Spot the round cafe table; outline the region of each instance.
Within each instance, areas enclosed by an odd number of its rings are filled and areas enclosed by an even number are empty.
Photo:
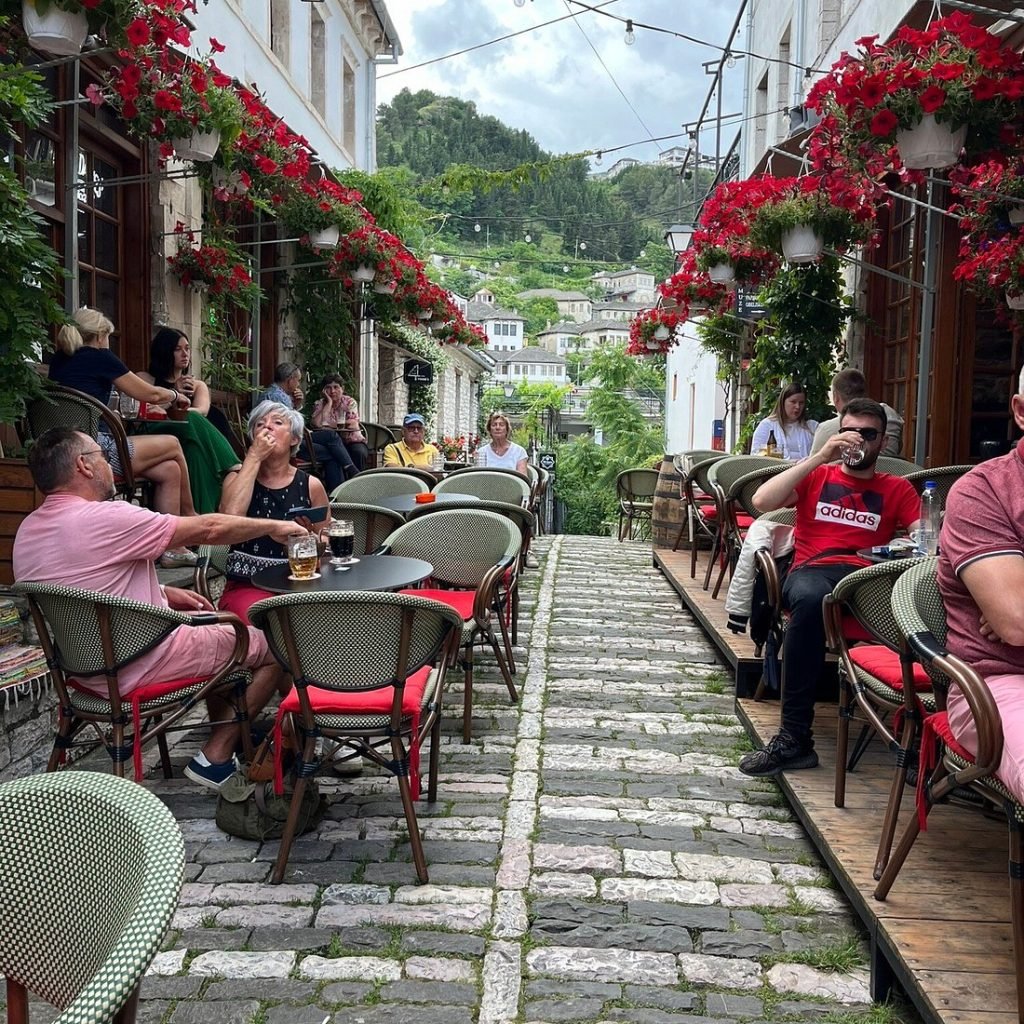
[[[433,507],[443,506],[448,504],[461,505],[480,501],[479,496],[454,492],[444,492],[435,495],[435,502],[425,503],[415,502],[415,495],[411,494],[398,495],[373,499],[372,504],[392,510],[406,515],[422,505]]]
[[[422,559],[383,555],[360,556],[359,561],[348,566],[335,568],[329,564],[330,555],[322,558],[318,567],[319,577],[309,580],[298,581],[289,579],[290,570],[287,564],[272,567],[255,574],[251,579],[252,586],[277,594],[287,594],[325,591],[392,591],[411,586],[428,577],[433,571],[432,564]]]

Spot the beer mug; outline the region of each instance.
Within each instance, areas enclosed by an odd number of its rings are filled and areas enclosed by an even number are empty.
[[[317,540],[313,534],[304,534],[289,538],[288,549],[288,559],[291,572],[289,579],[298,581],[314,579],[317,575],[316,570],[319,562]]]
[[[328,539],[333,557],[329,560],[332,567],[337,568],[357,562],[359,559],[353,558],[354,548],[354,525],[352,521],[338,520],[332,520],[328,527]]]
[[[439,450],[432,456],[432,470],[435,472],[443,472],[445,460],[443,455]]]

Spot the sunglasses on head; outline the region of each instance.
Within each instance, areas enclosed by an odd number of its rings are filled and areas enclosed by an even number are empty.
[[[855,432],[859,434],[865,441],[870,442],[875,441],[881,432],[878,428],[870,428],[842,427],[843,430]]]

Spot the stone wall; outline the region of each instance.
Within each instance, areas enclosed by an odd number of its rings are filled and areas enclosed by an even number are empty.
[[[0,782],[41,772],[45,770],[52,744],[56,717],[56,699],[52,686],[33,683],[32,694],[19,695],[17,699],[8,691],[6,698],[7,706],[4,706],[4,698],[0,696]]]

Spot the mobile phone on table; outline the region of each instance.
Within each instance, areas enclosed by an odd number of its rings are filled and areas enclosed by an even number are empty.
[[[306,517],[313,523],[322,522],[327,518],[329,510],[329,506],[321,506],[313,508],[299,507],[294,507],[288,510],[287,515],[288,518]]]

